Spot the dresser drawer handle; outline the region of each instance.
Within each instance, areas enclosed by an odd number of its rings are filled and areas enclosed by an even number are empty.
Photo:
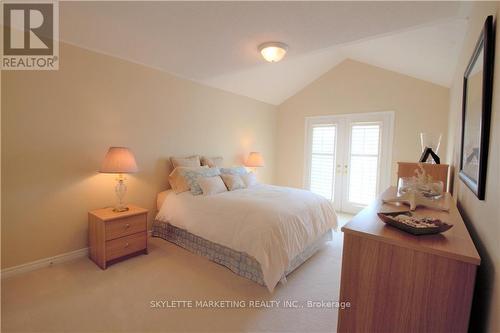
[[[130,226],[130,224],[126,224],[125,227],[125,229],[128,229]]]
[[[124,247],[127,248],[129,245],[129,243],[127,242]]]

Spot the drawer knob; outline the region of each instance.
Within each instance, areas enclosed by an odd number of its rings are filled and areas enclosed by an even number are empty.
[[[126,224],[125,227],[127,230],[130,226],[130,224]]]
[[[129,246],[129,243],[127,242],[124,247],[125,247],[125,248]]]

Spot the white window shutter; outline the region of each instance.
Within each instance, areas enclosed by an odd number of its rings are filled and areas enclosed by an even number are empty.
[[[314,193],[321,195],[329,200],[333,200],[334,169],[335,159],[335,150],[336,126],[332,125],[314,125],[312,128],[312,136],[310,164],[310,178],[309,180],[310,190]]]
[[[351,143],[349,160],[349,187],[348,200],[351,202],[365,205],[374,200],[377,194],[377,181],[380,144],[380,132],[381,128],[380,124],[376,123],[365,124],[361,123],[351,125]]]

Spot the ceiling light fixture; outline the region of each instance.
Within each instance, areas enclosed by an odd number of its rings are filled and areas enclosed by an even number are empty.
[[[280,42],[269,42],[262,44],[259,46],[259,50],[265,60],[269,62],[277,62],[283,59],[287,52],[288,48],[289,47],[285,44]]]

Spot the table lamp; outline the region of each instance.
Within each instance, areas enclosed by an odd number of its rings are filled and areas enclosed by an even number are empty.
[[[248,157],[245,162],[245,166],[253,168],[254,168],[255,173],[257,167],[263,167],[264,165],[264,160],[260,152],[250,152],[249,156]]]
[[[138,171],[138,168],[133,154],[129,148],[123,147],[110,147],[105,157],[99,172],[104,173],[113,173],[118,174],[116,179],[118,184],[115,187],[115,192],[118,198],[118,203],[112,211],[119,212],[127,211],[129,208],[123,203],[123,199],[127,191],[127,187],[124,182],[126,178],[122,175],[125,173],[134,173]]]

